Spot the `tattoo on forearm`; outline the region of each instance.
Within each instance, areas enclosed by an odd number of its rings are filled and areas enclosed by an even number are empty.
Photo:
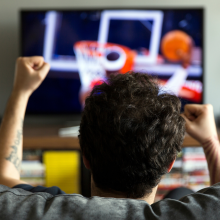
[[[12,151],[8,157],[6,157],[6,161],[7,160],[13,163],[18,171],[20,171],[20,164],[21,162],[19,158],[18,159],[17,150],[18,147],[16,146],[11,146],[12,150]]]
[[[20,167],[21,161],[18,156],[18,148],[21,142],[22,138],[23,123],[23,119],[22,122],[22,124],[20,129],[17,131],[17,135],[13,146],[11,146],[12,150],[12,151],[9,156],[5,158],[7,160],[13,163],[17,170],[20,171]]]

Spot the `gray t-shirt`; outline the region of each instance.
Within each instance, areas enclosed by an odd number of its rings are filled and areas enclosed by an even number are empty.
[[[13,189],[0,185],[0,219],[5,220],[26,220],[28,219],[33,220],[37,219],[54,220],[58,219],[65,220],[75,219],[86,220],[114,220],[121,220],[125,219],[129,220],[133,219],[137,220],[150,219],[154,220],[158,219],[162,220],[166,219],[177,220],[187,219],[210,220],[220,219],[220,183],[214,185],[184,197],[179,200],[166,199],[150,205],[146,201],[131,199],[120,199],[96,197],[86,198],[77,194],[66,194],[54,196],[48,193],[42,192],[34,193],[26,191],[22,189],[13,188]]]

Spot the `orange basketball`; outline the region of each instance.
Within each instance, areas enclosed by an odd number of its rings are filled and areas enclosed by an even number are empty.
[[[187,54],[191,52],[191,50],[193,42],[192,38],[189,35],[182,31],[176,30],[175,31],[171,31],[166,34],[163,38],[161,42],[161,50],[166,59],[170,60],[171,61],[176,62],[180,61],[180,57],[178,55],[178,51],[182,51],[182,52]]]

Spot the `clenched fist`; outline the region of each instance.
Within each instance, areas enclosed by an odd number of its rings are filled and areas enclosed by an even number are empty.
[[[213,109],[212,105],[208,104],[204,105],[192,104],[187,104],[189,105],[185,105],[184,112],[182,116],[186,121],[186,130],[189,135],[190,135],[203,145],[205,143],[213,139],[217,139],[217,132],[214,117]]]
[[[30,96],[40,85],[45,78],[50,68],[49,64],[45,62],[44,61],[43,57],[38,56],[35,56],[31,57],[20,57],[17,59],[16,66],[14,83],[14,87],[13,90],[20,93],[25,94]]]

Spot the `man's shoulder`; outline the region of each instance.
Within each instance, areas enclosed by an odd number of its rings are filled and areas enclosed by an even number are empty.
[[[166,199],[153,204],[151,206],[144,201],[131,199],[120,199],[96,197],[86,198],[77,194],[65,194],[54,196],[48,193],[41,192],[35,193],[29,192],[22,189],[13,189],[0,185],[0,215],[6,219],[33,219],[33,213],[35,213],[37,219],[55,219],[53,217],[67,219],[103,219],[107,220],[114,219],[161,219],[180,218],[187,219],[211,219],[215,216],[220,215],[220,210],[217,208],[220,201],[220,183],[219,183],[212,186],[199,191],[199,192],[186,196],[179,200]]]
[[[217,207],[219,206],[220,200],[220,183],[211,186],[198,191],[198,192],[190,194],[178,200],[169,199],[165,199],[155,203],[151,205],[152,208],[155,213],[161,213],[162,218],[157,218],[160,219],[170,219],[166,216],[170,216],[181,219],[218,219],[215,217],[220,215],[220,211]]]

